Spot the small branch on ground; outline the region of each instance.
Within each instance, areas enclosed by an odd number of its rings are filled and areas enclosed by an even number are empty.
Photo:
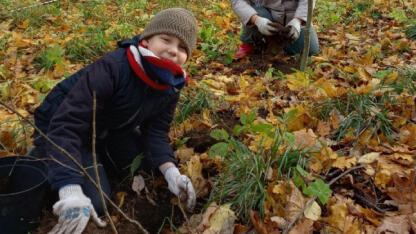
[[[189,226],[187,226],[191,224],[187,215],[183,208],[181,203],[180,200],[179,196],[177,197],[178,201],[178,206],[180,209],[186,221],[188,225],[185,226],[187,229],[189,233],[195,233],[194,230],[193,232]]]
[[[308,201],[308,202],[304,207],[295,217],[288,225],[286,229],[283,232],[283,234],[285,234],[289,233],[289,232],[293,226],[302,215],[307,208],[317,199],[317,196],[314,197]],[[340,174],[340,175],[330,181],[328,184],[330,186],[342,177],[354,170],[359,169],[364,167],[364,165],[360,165],[360,166],[353,167]]]

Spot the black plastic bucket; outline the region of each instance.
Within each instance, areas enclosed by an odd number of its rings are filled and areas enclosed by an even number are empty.
[[[34,230],[39,224],[40,220],[40,216],[47,184],[47,168],[46,163],[29,156],[10,156],[6,157],[0,157],[0,187],[0,214],[0,234],[26,234],[30,231]]]

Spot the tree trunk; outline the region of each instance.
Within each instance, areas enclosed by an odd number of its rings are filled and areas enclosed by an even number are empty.
[[[305,71],[308,59],[310,44],[310,31],[312,22],[313,6],[313,0],[308,0],[308,13],[307,17],[306,28],[304,38],[304,45],[301,57],[300,69],[301,71]]]

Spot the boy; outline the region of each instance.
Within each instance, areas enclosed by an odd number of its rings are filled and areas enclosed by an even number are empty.
[[[58,84],[35,111],[35,124],[54,142],[68,152],[80,162],[91,176],[95,178],[92,163],[92,138],[93,95],[95,91],[97,104],[96,113],[96,149],[99,162],[98,166],[103,191],[110,196],[110,187],[103,166],[110,165],[118,171],[126,170],[137,155],[143,155],[142,165],[144,169],[159,169],[168,183],[169,190],[176,195],[186,194],[186,208],[191,211],[195,204],[196,197],[190,178],[180,174],[167,136],[181,88],[185,85],[188,79],[182,67],[191,55],[197,41],[197,28],[194,16],[187,10],[180,8],[170,8],[162,11],[155,15],[139,36],[119,42],[120,48],[106,55]],[[85,228],[91,215],[94,222],[101,227],[107,224],[97,216],[104,214],[99,193],[93,185],[77,171],[77,167],[58,149],[50,144],[35,131],[34,138],[35,146],[31,154],[38,157],[50,157],[50,166],[49,179],[52,189],[59,191],[59,200],[53,207],[53,213],[59,217],[59,221],[50,233],[81,233]]]

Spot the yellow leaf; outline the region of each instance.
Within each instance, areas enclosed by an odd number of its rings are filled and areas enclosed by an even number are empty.
[[[308,87],[310,83],[309,76],[308,74],[300,72],[297,72],[293,74],[289,74],[285,77],[287,77],[288,86],[290,90],[294,91],[298,91]]]
[[[330,213],[331,214],[329,217],[325,218],[323,218],[324,221],[336,227],[340,230],[343,230],[344,228],[346,218],[348,213],[348,209],[346,204],[336,204],[329,207]]]
[[[187,162],[186,167],[186,173],[189,177],[191,180],[196,193],[196,196],[199,197],[207,195],[209,191],[209,186],[208,182],[204,177],[202,174],[202,165],[199,157],[193,157]]]
[[[285,185],[281,183],[278,184],[273,186],[273,188],[272,192],[277,195],[282,195],[286,194],[286,185]]]
[[[12,36],[14,43],[14,45],[19,48],[28,47],[30,43],[30,41],[25,39],[23,39],[21,34],[16,32],[14,32],[13,31]]]
[[[362,80],[366,81],[370,81],[372,79],[370,75],[363,67],[359,67],[358,69],[358,73]]]
[[[332,85],[328,79],[323,77],[318,80],[314,82],[314,86],[318,87],[319,88],[323,89],[328,97],[334,97],[338,96],[336,88]]]
[[[391,84],[397,79],[398,75],[399,75],[397,71],[395,71],[391,73],[386,77],[385,82],[387,84]]]
[[[19,26],[18,24],[18,28],[22,29],[26,29],[28,26],[30,22],[30,21],[31,20],[28,19],[24,20]]]
[[[350,158],[344,157],[338,157],[333,164],[333,167],[342,169],[342,170],[351,168],[352,166],[356,165],[357,159],[354,157]]]
[[[221,2],[219,5],[223,10],[224,8],[224,10],[228,8],[228,6],[225,2]]]
[[[359,158],[358,163],[369,164],[370,164],[376,161],[380,155],[380,153],[378,152],[370,152],[372,153],[368,153],[364,155]]]
[[[116,196],[119,201],[119,202],[118,206],[121,207],[124,203],[124,199],[126,195],[127,197],[127,193],[122,191],[120,193],[119,191],[116,195]]]
[[[209,218],[210,227],[203,232],[206,233],[229,233],[229,229],[234,228],[234,222],[237,218],[235,214],[230,208],[231,204],[221,205]]]
[[[391,175],[390,171],[386,169],[382,169],[381,171],[377,172],[375,179],[375,183],[377,187],[382,188],[384,189],[390,181],[391,179]]]
[[[320,218],[321,214],[321,208],[315,200],[309,207],[305,209],[304,214],[305,217],[314,221],[316,221]]]
[[[344,71],[352,74],[356,72],[356,69],[352,66],[345,66],[344,69]]]

